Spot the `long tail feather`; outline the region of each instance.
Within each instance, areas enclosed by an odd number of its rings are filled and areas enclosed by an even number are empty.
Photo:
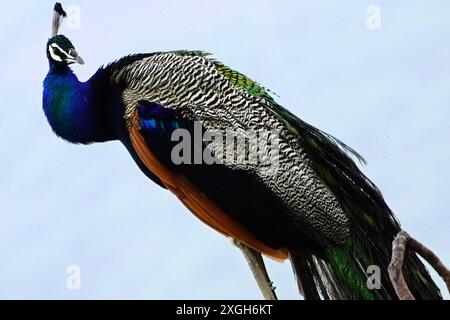
[[[300,293],[304,298],[306,300],[320,300],[321,296],[329,297],[322,290],[321,286],[317,287],[314,278],[313,270],[311,270],[309,258],[307,257],[300,256],[294,253],[293,252],[290,256],[291,263],[296,277],[298,286]],[[321,292],[319,294],[318,288]]]

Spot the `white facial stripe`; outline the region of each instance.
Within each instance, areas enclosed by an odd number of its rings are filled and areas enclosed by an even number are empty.
[[[49,46],[49,50],[50,56],[51,56],[53,60],[60,62],[62,62],[62,60],[56,53],[55,55],[54,48],[51,46]]]
[[[53,43],[52,42],[51,47],[59,49],[60,51],[66,55],[66,57],[71,58],[73,59],[74,58],[70,55],[68,53],[55,43]]]

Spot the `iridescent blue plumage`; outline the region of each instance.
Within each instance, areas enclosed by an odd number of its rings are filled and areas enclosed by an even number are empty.
[[[141,120],[140,125],[150,132],[155,132],[166,135],[170,137],[171,133],[175,130],[183,126],[182,120],[176,117],[174,113],[158,104],[145,101],[140,101],[138,110]]]
[[[44,81],[43,104],[43,108],[49,122],[55,133],[66,140],[75,143],[82,143],[101,142],[115,139],[116,137],[108,119],[108,114],[105,110],[105,92],[96,80],[100,77],[98,74],[86,82],[80,82],[71,69],[66,65],[58,65],[51,61],[49,71]]]

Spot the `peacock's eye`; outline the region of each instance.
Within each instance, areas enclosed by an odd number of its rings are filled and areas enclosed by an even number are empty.
[[[53,52],[59,56],[61,56],[62,53],[60,49],[56,48],[52,49],[55,51]]]

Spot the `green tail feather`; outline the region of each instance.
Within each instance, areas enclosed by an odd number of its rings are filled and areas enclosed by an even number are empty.
[[[346,245],[330,248],[325,251],[329,263],[336,275],[335,281],[341,282],[338,286],[341,290],[341,294],[345,296],[347,299],[370,300],[376,299],[376,294],[367,287],[367,276],[353,258],[353,256],[350,245]]]

